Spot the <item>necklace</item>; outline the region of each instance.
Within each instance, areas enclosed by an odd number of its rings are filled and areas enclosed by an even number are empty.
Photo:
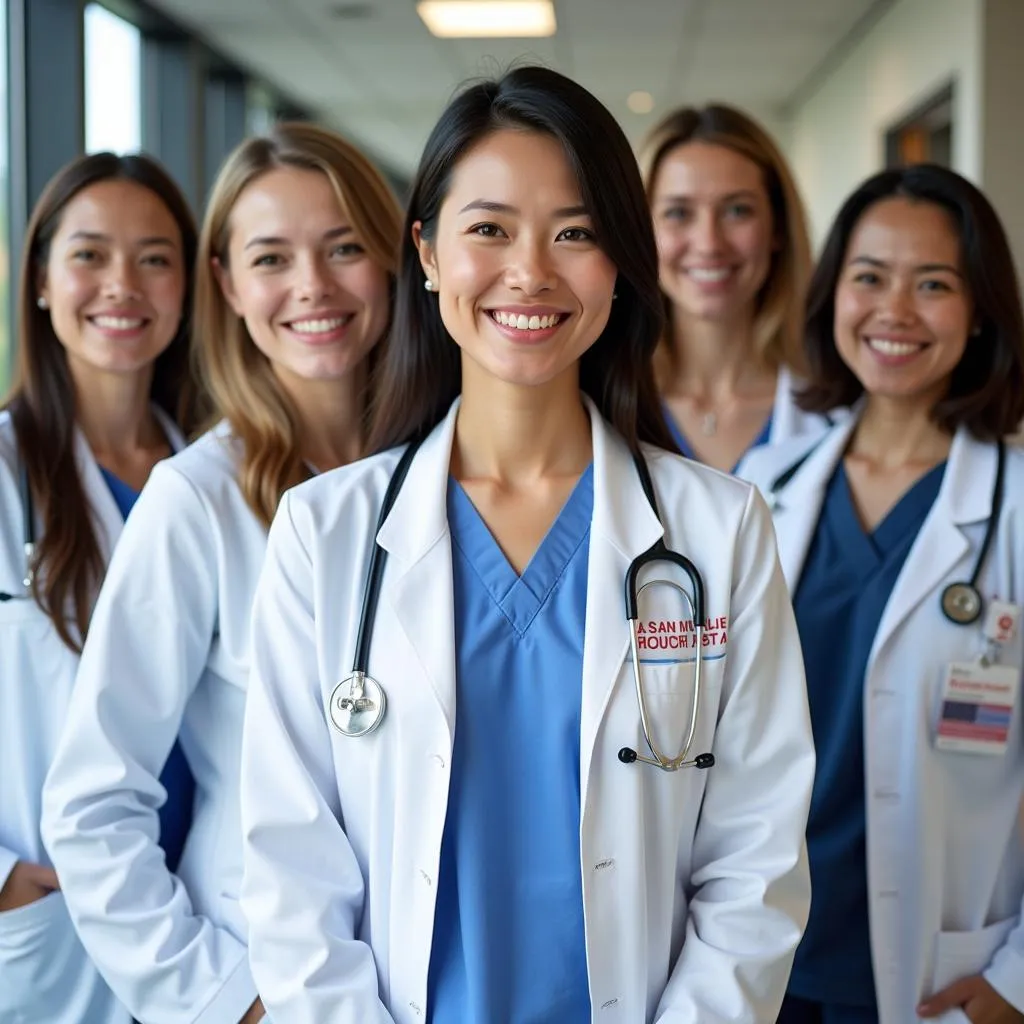
[[[717,415],[713,412],[707,412],[703,414],[701,421],[701,432],[703,436],[708,437],[716,436],[717,428]]]

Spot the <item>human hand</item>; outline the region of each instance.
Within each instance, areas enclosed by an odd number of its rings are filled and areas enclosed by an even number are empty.
[[[925,1019],[936,1017],[953,1008],[961,1008],[972,1024],[1024,1024],[1024,1015],[1003,999],[982,976],[970,976],[954,983],[922,1002],[917,1009],[918,1016]]]
[[[0,912],[13,910],[26,906],[39,900],[60,887],[55,871],[51,868],[25,861],[17,861],[0,890]]]
[[[265,1010],[260,999],[257,998],[241,1019],[239,1024],[253,1024],[264,1019],[265,1015]]]

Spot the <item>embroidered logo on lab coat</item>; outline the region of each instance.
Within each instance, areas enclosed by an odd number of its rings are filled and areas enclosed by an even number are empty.
[[[688,653],[695,654],[697,645],[697,634],[692,620],[670,619],[645,619],[637,623],[637,637],[639,653],[642,659],[663,658],[677,658],[684,661]],[[702,638],[702,651],[705,660],[724,656],[727,647],[729,626],[727,615],[705,620]]]

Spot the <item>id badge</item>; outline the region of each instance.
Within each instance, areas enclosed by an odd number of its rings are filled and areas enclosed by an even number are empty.
[[[1020,671],[1012,666],[976,662],[952,663],[947,671],[935,744],[938,749],[963,753],[999,755],[1006,751],[1010,727],[1020,688]]]

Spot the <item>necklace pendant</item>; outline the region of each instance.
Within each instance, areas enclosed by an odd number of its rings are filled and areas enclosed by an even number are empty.
[[[708,412],[703,415],[701,423],[701,431],[703,436],[708,437],[715,436],[717,429],[717,415],[713,412]]]

